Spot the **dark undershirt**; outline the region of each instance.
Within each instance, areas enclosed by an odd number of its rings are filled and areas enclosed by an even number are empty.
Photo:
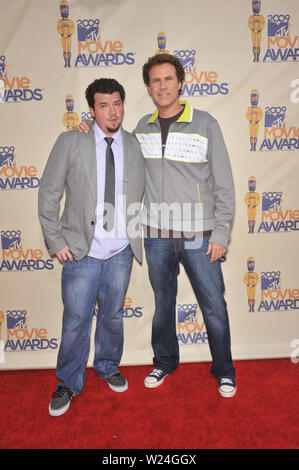
[[[159,117],[159,121],[161,129],[162,149],[162,154],[164,157],[164,152],[167,138],[169,127],[171,123],[177,121],[178,118],[180,117],[184,110],[185,106],[183,104],[183,107],[181,111],[177,114],[168,118],[163,118]]]

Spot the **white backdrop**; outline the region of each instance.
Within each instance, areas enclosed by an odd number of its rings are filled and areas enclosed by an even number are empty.
[[[0,46],[0,182],[1,214],[0,279],[0,365],[1,369],[55,368],[61,331],[62,305],[60,290],[61,267],[56,259],[50,257],[45,247],[37,214],[37,195],[41,176],[50,151],[58,135],[89,116],[84,94],[86,88],[94,79],[102,76],[115,78],[123,84],[127,92],[124,127],[132,131],[140,117],[154,109],[142,80],[142,66],[148,57],[165,49],[181,59],[187,72],[183,95],[193,106],[209,111],[220,122],[230,155],[236,187],[236,212],[228,254],[223,266],[231,328],[233,358],[238,359],[289,357],[292,341],[299,337],[298,325],[299,293],[298,265],[299,195],[298,187],[299,113],[299,9],[297,0],[262,0],[260,13],[253,16],[251,0],[184,0],[100,0],[68,0],[69,15],[61,27],[60,0],[13,0],[9,3],[0,0],[1,11]],[[135,261],[124,308],[125,344],[122,364],[149,364],[152,360],[150,341],[154,303],[145,260],[142,267]],[[177,326],[182,361],[208,361],[210,357],[205,326],[193,292],[182,267],[177,302]],[[253,44],[260,44],[260,56],[254,61]],[[256,137],[255,148],[251,149],[250,135]],[[259,97],[252,109],[251,94]],[[255,120],[255,125],[249,127],[248,116]],[[69,39],[63,40],[62,34],[69,34]],[[92,343],[89,365],[93,356]],[[158,44],[158,36],[165,40]]]

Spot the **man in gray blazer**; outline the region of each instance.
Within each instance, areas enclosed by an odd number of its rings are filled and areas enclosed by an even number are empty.
[[[95,335],[95,350],[93,367],[101,379],[105,379],[111,389],[117,392],[124,392],[128,387],[127,380],[119,373],[118,368],[123,352],[123,306],[131,271],[133,256],[140,262],[142,257],[141,228],[139,217],[145,182],[143,157],[136,138],[121,128],[125,92],[122,86],[114,79],[101,78],[89,85],[85,94],[94,122],[87,134],[76,132],[64,132],[58,138],[51,152],[44,171],[39,191],[38,210],[46,245],[51,255],[55,255],[62,264],[62,296],[64,305],[61,341],[57,360],[56,375],[61,382],[57,387],[49,406],[49,414],[57,417],[67,411],[73,396],[80,393],[84,385],[90,344],[90,332],[95,303],[99,302]],[[60,200],[65,192],[64,210],[60,219]]]

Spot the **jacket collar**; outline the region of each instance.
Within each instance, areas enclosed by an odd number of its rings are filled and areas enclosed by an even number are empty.
[[[179,103],[185,105],[185,107],[183,112],[180,116],[176,122],[190,122],[192,121],[193,113],[193,107],[185,100],[180,98]],[[158,117],[158,109],[155,110],[155,111],[147,122],[147,124],[153,123]]]

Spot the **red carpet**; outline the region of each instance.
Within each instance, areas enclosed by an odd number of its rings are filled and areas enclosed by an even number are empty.
[[[110,390],[105,383],[98,378],[92,369],[88,369],[85,387],[65,415],[55,418],[48,416],[48,403],[56,385],[55,370],[2,371],[0,396],[1,418],[1,449],[299,449],[298,394],[299,365],[285,359],[276,360],[235,361],[238,389],[234,398],[222,398],[218,393],[216,381],[209,372],[210,363],[181,364],[175,373],[167,377],[163,385],[155,390],[144,389],[143,378],[152,366],[121,367],[129,382],[128,392],[118,394]]]

